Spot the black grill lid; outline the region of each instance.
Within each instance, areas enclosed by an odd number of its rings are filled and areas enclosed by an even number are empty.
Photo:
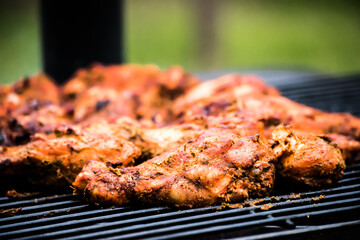
[[[133,206],[110,208],[105,209],[90,205],[70,193],[64,193],[60,195],[30,197],[18,199],[0,198],[0,208],[2,212],[0,220],[0,239],[155,239],[270,239],[337,239],[343,237],[357,239],[360,232],[360,162],[356,160],[354,165],[348,166],[343,179],[330,188],[313,190],[295,189],[276,185],[272,196],[265,198],[248,200],[242,208],[225,208],[221,206],[187,209],[172,209],[164,207],[155,207]],[[360,81],[360,76],[349,76],[340,78],[308,79],[304,82],[290,85],[282,84],[277,84],[284,95],[308,105],[328,110],[337,109],[359,114],[360,107],[356,106],[359,99]]]

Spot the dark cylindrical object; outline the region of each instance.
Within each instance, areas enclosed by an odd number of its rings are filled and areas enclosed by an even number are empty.
[[[123,62],[122,39],[122,11],[123,9],[122,0],[108,0],[104,1],[96,0],[41,0],[40,6],[41,16],[42,47],[43,65],[44,71],[55,79],[58,83],[62,83],[68,79],[73,74],[75,70],[82,67],[86,67],[93,63],[98,62],[104,64],[114,64]]]

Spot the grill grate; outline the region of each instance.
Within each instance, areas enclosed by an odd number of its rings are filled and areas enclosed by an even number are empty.
[[[358,116],[360,115],[360,106],[357,104],[360,100],[360,75],[349,75],[351,76],[337,77],[315,77],[297,80],[296,82],[290,85],[282,83],[277,84],[274,82],[283,95],[295,101],[330,112],[349,112]]]
[[[211,239],[226,239],[237,238],[255,239],[324,238],[329,239],[341,237],[345,232],[348,238],[360,234],[360,161],[347,167],[344,178],[331,188],[308,191],[304,189],[294,193],[284,187],[276,186],[272,197],[248,200],[242,208],[216,206],[204,208],[182,209],[171,209],[164,207],[151,207],[133,206],[110,208],[104,209],[90,205],[70,193],[66,193],[59,195],[30,197],[18,199],[0,198],[0,208],[3,212],[0,216],[0,239],[149,239],[176,239],[180,238]],[[319,79],[315,81],[307,81],[300,84],[284,85],[278,86],[284,95],[300,102],[327,110],[337,108],[346,111],[350,108],[352,113],[359,114],[359,108],[354,100],[359,100],[360,76],[344,78],[340,85],[336,79]],[[335,103],[343,105],[334,107]]]

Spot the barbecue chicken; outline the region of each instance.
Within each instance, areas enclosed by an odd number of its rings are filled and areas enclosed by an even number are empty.
[[[65,127],[61,130],[57,129],[53,134],[48,135],[39,133],[34,135],[31,142],[25,145],[10,147],[2,147],[0,157],[0,177],[3,181],[2,187],[29,187],[29,183],[33,185],[38,185],[48,187],[58,187],[66,188],[71,184],[86,162],[90,159],[94,159],[116,167],[118,165],[123,166],[132,165],[137,157],[141,154],[140,149],[133,144],[121,138],[117,138],[105,134],[101,134],[71,127]]]
[[[272,139],[276,141],[277,146],[274,148],[283,153],[279,157],[277,164],[277,172],[284,178],[291,180],[296,183],[304,184],[311,187],[318,187],[332,184],[341,178],[343,175],[345,167],[345,162],[339,149],[335,147],[327,137],[313,135],[301,136],[297,135],[288,127],[280,126],[276,127],[272,133]]]
[[[142,66],[134,65],[106,66],[96,64],[88,68],[78,70],[64,86],[56,86],[48,76],[41,74],[23,79],[11,86],[0,87],[0,176],[3,190],[13,187],[26,189],[28,185],[68,188],[75,179],[74,186],[78,194],[83,194],[91,201],[106,204],[125,204],[133,201],[148,204],[165,204],[175,206],[203,206],[223,202],[238,201],[250,197],[269,195],[275,181],[287,181],[312,187],[321,187],[334,183],[342,177],[345,163],[350,164],[360,156],[360,119],[346,113],[328,113],[292,101],[284,97],[273,87],[269,86],[255,76],[228,75],[203,83],[177,66],[163,71],[152,65]]]
[[[259,136],[241,138],[231,133],[217,129],[207,131],[196,139],[182,145],[175,150],[167,152],[134,167],[124,168],[116,168],[108,167],[104,164],[94,161],[88,162],[73,184],[79,193],[84,193],[88,201],[109,205],[122,205],[134,201],[149,204],[164,204],[174,206],[205,206],[221,202],[239,201],[252,196],[263,196],[269,194],[273,186],[275,173],[274,163],[276,159],[272,149],[260,140]]]
[[[281,125],[273,130],[273,141],[269,142],[262,140],[259,135],[243,137],[223,129],[209,129],[193,141],[184,144],[175,150],[164,153],[137,166],[125,168],[114,168],[96,161],[89,161],[78,176],[73,184],[78,194],[83,194],[88,201],[106,205],[122,205],[132,202],[154,205],[163,204],[173,206],[205,206],[218,203],[238,201],[254,196],[261,196],[268,195],[272,189],[275,177],[275,165],[278,168],[282,177],[314,187],[328,185],[341,178],[345,167],[345,163],[339,150],[321,137],[305,137],[298,136],[289,128]]]

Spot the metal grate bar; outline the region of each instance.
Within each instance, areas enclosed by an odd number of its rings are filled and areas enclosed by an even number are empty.
[[[43,211],[51,209],[52,210],[58,207],[62,207],[61,208],[65,207],[69,207],[73,206],[80,205],[84,204],[84,202],[80,200],[70,200],[66,201],[56,202],[53,203],[37,205],[25,207],[21,208],[21,213],[33,212],[38,211]]]
[[[300,92],[295,94],[291,92],[284,92],[283,95],[285,96],[289,96],[289,98],[294,99],[301,99],[306,97],[310,97],[319,101],[327,100],[328,99],[332,99],[332,100],[336,99],[337,102],[342,102],[340,101],[346,102],[347,99],[354,98],[358,98],[358,95],[355,93],[348,93],[348,92],[336,89],[328,89],[328,90],[322,93],[302,92]]]
[[[297,81],[290,84],[286,82],[273,82],[275,83],[273,84],[282,89],[292,89],[296,88],[300,90],[310,89],[310,90],[315,86],[337,86],[341,89],[343,85],[350,84],[354,84],[354,86],[358,86],[357,83],[358,83],[360,78],[360,74],[352,74],[354,75],[338,76],[322,76],[320,75],[297,79]],[[355,88],[351,90],[353,90],[357,87],[353,87]]]
[[[26,229],[21,229],[20,231],[16,231],[16,235],[23,234],[31,232],[33,233],[37,231],[33,226],[42,222],[46,223],[47,225],[46,229],[50,229],[63,228],[67,226],[71,226],[70,232],[63,231],[63,233],[69,234],[71,231],[76,232],[80,231],[85,228],[81,227],[80,226],[80,230],[73,227],[83,223],[78,218],[83,217],[87,217],[86,219],[81,219],[87,223],[98,222],[101,218],[101,221],[112,221],[117,218],[122,217],[115,214],[111,214],[107,216],[103,217],[96,218],[87,218],[89,216],[93,215],[90,211],[89,213],[72,216],[72,214],[68,214],[63,216],[52,217],[53,221],[46,222],[47,219],[40,219],[41,221],[37,222],[32,221],[29,225],[23,224],[22,226],[26,227]],[[301,194],[301,198],[306,197],[305,201],[302,199],[295,202],[296,203],[310,201],[310,197],[316,196],[320,194],[327,194],[326,199],[330,198],[329,194],[333,194],[331,198],[343,197],[347,195],[342,192],[351,190],[353,191],[359,189],[360,184],[355,184],[347,186],[335,187],[334,188],[310,192]],[[166,214],[163,216],[153,215],[149,217],[144,217],[141,219],[136,219],[136,221],[148,221],[154,219],[168,218],[172,216],[179,216],[179,212],[171,212]],[[286,201],[290,199],[292,195],[282,195],[275,198],[265,198],[263,202],[268,203],[274,201]],[[186,212],[183,212],[184,214],[200,212],[208,211],[217,209],[219,207],[211,207],[213,208],[201,209],[191,209]],[[122,224],[122,225],[131,223],[135,220],[131,219],[126,222],[122,221],[117,222],[112,222],[111,225]],[[117,209],[105,209],[100,211],[102,211],[106,214],[111,213]],[[64,221],[68,224],[61,223],[57,223],[54,225],[50,224],[60,220]],[[151,209],[147,209],[147,210],[155,212],[158,210],[165,210],[165,208],[160,208],[155,210]],[[132,214],[126,213],[125,212],[125,216],[134,214],[138,213],[132,211]],[[8,227],[19,229],[15,224]],[[68,221],[71,219],[78,219],[74,222]],[[276,203],[274,204],[278,207],[282,204]],[[231,214],[231,212],[226,212],[226,211],[222,214]],[[11,218],[21,218],[21,216],[15,216]],[[38,230],[42,231],[45,229],[40,227]],[[104,227],[107,227],[106,223],[101,225]],[[4,225],[1,229],[6,229],[6,225]],[[353,165],[353,169],[356,169],[356,165]],[[360,178],[354,178],[352,179],[359,180]],[[289,204],[289,202],[285,202],[285,204]],[[11,232],[6,233],[11,235]],[[61,202],[58,204],[63,205]],[[248,203],[252,203],[249,200]],[[206,214],[204,217],[207,218]],[[295,204],[293,202],[290,204]],[[131,210],[130,208],[126,210]],[[86,230],[91,230],[91,228]]]
[[[222,218],[217,220],[222,223],[239,219],[266,217],[269,214],[283,213],[288,214],[289,212],[309,209],[309,205],[294,207],[295,203],[314,203],[313,199],[307,198],[305,199],[301,199],[290,201],[286,201],[274,204],[274,208],[281,206],[281,207],[292,206],[290,210],[289,208],[275,210],[254,214],[250,214],[235,217],[233,216],[225,216],[246,211],[248,214],[250,210],[257,210],[257,207],[253,207],[242,209],[233,209],[217,212],[219,213],[204,213],[200,212],[201,214],[197,216],[191,216],[187,218],[179,218],[179,215],[187,215],[192,212],[204,211],[201,209],[191,209],[179,214],[178,212],[173,212],[168,214],[152,215],[147,218],[145,217],[136,218],[118,221],[104,222],[99,225],[93,225],[84,227],[74,228],[57,232],[52,232],[45,234],[36,235],[29,238],[30,239],[40,237],[55,238],[53,237],[67,236],[72,233],[78,234],[85,231],[96,230],[95,236],[99,235],[99,230],[106,228],[117,228],[110,231],[111,234],[124,230],[124,228],[118,228],[121,226],[132,223],[136,223],[150,221],[167,218],[162,222],[158,222],[155,224],[168,224],[178,222],[198,220],[197,221],[193,226],[200,224],[199,219],[205,219],[204,223],[206,225],[213,224],[214,222],[213,218],[220,217]],[[345,194],[337,194],[334,196],[326,196],[324,200],[331,200],[332,198],[336,201],[327,203],[317,204],[316,207],[327,207],[325,206],[335,207],[340,204],[344,205],[348,202],[354,201],[359,202],[360,198],[346,199],[351,195],[359,195],[360,191],[356,191],[354,192]],[[176,216],[178,218],[171,220],[167,219],[172,216]],[[148,225],[141,224],[142,229],[143,228]],[[154,227],[152,224],[148,227]],[[211,219],[210,222],[206,219]],[[48,229],[50,225],[45,228]],[[339,201],[342,198],[346,198]]]
[[[145,231],[121,236],[117,236],[107,239],[132,239],[130,238],[142,239],[146,236],[157,235],[156,237],[150,237],[146,239],[165,239],[182,238],[192,236],[196,236],[202,234],[208,234],[228,230],[238,229],[240,228],[270,224],[278,223],[280,224],[288,219],[306,217],[310,215],[313,216],[317,215],[326,214],[336,213],[339,211],[336,209],[325,209],[327,210],[314,211],[280,217],[274,218],[267,218],[260,220],[257,219],[252,221],[247,220],[243,222],[239,223],[235,223],[231,224],[236,219],[232,219],[227,222],[221,219],[215,221],[207,222],[193,223],[185,225],[169,227],[165,226],[161,229]],[[360,205],[355,205],[357,206],[343,207],[343,211],[352,211],[360,209]],[[163,234],[166,233],[166,236],[158,236],[159,234]],[[181,231],[177,233],[172,234],[170,233],[176,231]],[[218,226],[210,226],[216,224]],[[203,226],[205,228],[199,228]]]
[[[299,84],[295,84],[290,86],[279,86],[280,91],[290,93],[295,95],[300,93],[301,94],[306,94],[311,93],[315,95],[318,94],[322,95],[323,94],[328,92],[329,91],[339,92],[343,93],[344,92],[348,92],[349,94],[353,94],[356,92],[350,91],[356,88],[360,88],[360,81],[357,80],[353,81],[346,80],[344,81],[339,82],[332,84],[330,84],[326,82],[313,82],[310,84],[303,83]]]
[[[68,213],[67,215],[54,217],[50,219],[41,219],[29,221],[21,223],[11,224],[6,225],[6,224],[6,222],[3,223],[4,225],[0,227],[0,231],[4,229],[10,230],[14,228],[19,228],[22,226],[28,228],[32,227],[41,223],[45,223],[48,225],[54,222],[64,221],[68,221],[72,219],[79,219],[80,217],[85,218],[86,216],[87,220],[91,222],[90,216],[103,214],[114,213],[121,209],[100,209],[98,210],[94,210],[80,213],[72,214]],[[342,192],[352,190],[360,189],[360,184],[356,185],[353,185],[345,187],[337,188],[332,189],[325,192],[323,191],[302,194],[302,197],[308,197],[315,196],[319,193],[331,193]],[[282,195],[284,196],[279,196],[275,199],[271,198],[266,198],[264,203],[268,203],[272,201],[279,201],[282,199],[284,201],[290,198],[290,195]],[[15,216],[10,218],[12,220],[11,222],[22,218],[24,216]],[[37,214],[37,216],[41,216],[44,214],[52,214],[52,212],[44,212],[46,213],[41,212],[40,214]],[[63,209],[63,212],[68,212],[70,209]],[[58,214],[60,210],[55,210],[56,214]],[[191,211],[199,211],[193,209]],[[176,216],[179,213],[175,213]],[[5,219],[0,219],[1,221]],[[84,205],[84,207],[88,205]],[[203,211],[205,210],[200,210]]]
[[[13,232],[8,232],[1,234],[0,233],[0,237],[18,236],[19,235],[31,232],[33,233],[40,232],[46,232],[47,230],[58,229],[66,227],[70,227],[71,229],[75,229],[75,227],[81,225],[80,229],[81,228],[85,225],[91,224],[95,224],[100,222],[114,219],[118,218],[122,218],[126,216],[128,217],[132,217],[132,215],[151,213],[162,210],[167,209],[162,207],[161,208],[141,209],[141,210],[122,212],[124,213],[108,214],[104,216],[100,216],[91,218],[78,219],[59,223],[51,224],[44,226],[34,227],[27,229],[17,230]]]
[[[360,176],[360,170],[352,170],[354,171],[350,171],[344,172],[344,177],[355,176]]]
[[[302,82],[297,84],[292,84],[278,85],[279,89],[284,96],[303,104],[321,109],[325,111],[336,112],[349,112],[355,115],[360,115],[360,111],[357,104],[360,100],[360,96],[356,89],[360,89],[360,76],[358,75],[336,78],[332,77],[318,78],[309,78],[306,82]],[[340,78],[343,81],[339,81]]]
[[[28,227],[32,225],[35,225],[39,223],[48,223],[65,218],[67,219],[76,214],[69,214],[71,213],[81,211],[87,211],[83,213],[85,213],[89,214],[89,207],[90,206],[87,204],[82,205],[68,208],[56,209],[49,211],[40,212],[32,214],[23,215],[10,217],[5,219],[0,219],[1,220],[5,220],[0,222],[2,224],[4,224],[0,226],[0,232],[12,230],[10,229],[14,228],[18,228],[22,226]],[[56,213],[57,217],[53,217],[50,219],[46,217],[49,217],[54,216]],[[63,214],[67,214],[64,217]]]
[[[22,207],[31,205],[36,204],[50,202],[56,202],[61,200],[70,199],[74,199],[74,196],[71,194],[65,194],[67,195],[55,196],[46,197],[38,198],[33,198],[29,200],[19,200],[15,199],[7,198],[8,202],[6,203],[0,204],[0,208],[15,207]]]
[[[156,227],[168,226],[164,228],[171,233],[172,229],[169,225],[177,223],[183,223],[197,221],[194,223],[190,223],[187,228],[206,226],[214,224],[220,224],[226,222],[237,221],[241,220],[246,221],[257,221],[267,217],[272,212],[263,212],[263,214],[255,214],[236,216],[224,217],[224,215],[228,215],[228,212],[219,212],[217,213],[213,213],[210,215],[201,215],[185,217],[180,219],[167,220],[160,222],[145,224],[129,226],[130,227],[123,227],[120,229],[111,229],[106,231],[98,232],[94,234],[88,234],[74,237],[69,239],[85,239],[89,237],[102,237],[110,235],[118,234],[143,229],[152,229]],[[174,226],[174,228],[180,227],[183,231],[184,225]],[[211,219],[204,222],[198,221],[204,219],[202,218]],[[256,207],[252,207],[246,210],[256,210]],[[124,238],[131,237],[128,235],[123,235]],[[162,229],[157,230],[161,232],[165,230],[161,228]],[[155,229],[150,231],[154,234]],[[136,235],[136,238],[143,236]],[[212,219],[215,217],[220,220]],[[115,236],[116,238],[120,236]]]
[[[0,230],[3,229],[18,228],[22,226],[26,227],[27,228],[33,227],[35,225],[39,225],[43,223],[50,224],[54,222],[69,221],[73,219],[85,218],[87,219],[92,216],[99,216],[109,214],[115,214],[124,211],[128,211],[129,209],[130,208],[122,207],[124,208],[119,207],[115,209],[103,209],[89,210],[85,212],[75,213],[73,213],[67,212],[71,209],[65,209],[68,214],[61,216],[57,216],[50,218],[33,220],[25,222],[6,225],[0,226]],[[89,204],[87,204],[83,206],[85,206],[89,208]],[[56,213],[58,213],[58,210],[56,210]],[[73,211],[73,207],[71,210]],[[83,210],[82,208],[79,209]]]
[[[352,178],[348,178],[339,180],[338,183],[341,184],[353,182],[359,182],[360,180],[360,178],[358,177],[354,177]]]
[[[355,227],[360,225],[360,220],[356,220],[354,221],[350,221],[338,223],[330,224],[326,224],[319,226],[308,226],[301,229],[297,229],[287,230],[281,232],[271,233],[260,234],[253,236],[249,236],[236,238],[236,240],[244,239],[249,240],[253,240],[272,239],[279,239],[283,237],[288,237],[292,236],[297,235],[297,237],[302,234],[310,235],[314,233],[314,232],[323,231],[331,229],[334,230],[339,228],[350,227]],[[227,239],[230,240],[232,239]]]

